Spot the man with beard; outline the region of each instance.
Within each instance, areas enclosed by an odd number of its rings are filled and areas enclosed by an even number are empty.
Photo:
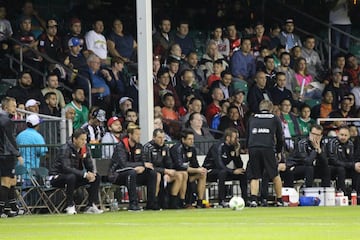
[[[18,150],[14,135],[13,134],[14,125],[11,120],[11,117],[16,114],[16,101],[14,98],[6,97],[1,102],[3,110],[0,113],[0,169],[1,175],[0,198],[0,218],[5,218],[9,216],[14,216],[18,214],[19,210],[16,204],[15,193],[16,178],[14,174],[15,172],[15,166],[19,160],[20,165],[24,164],[23,158],[21,156]],[[10,207],[10,211],[5,213],[5,208],[6,206]]]
[[[34,87],[33,86],[32,76],[31,76],[30,72],[26,71],[19,73],[18,84],[18,85],[11,88],[7,91],[6,96],[15,98],[18,104],[25,104],[27,100],[32,99],[34,99],[38,101],[42,104],[45,102],[43,96],[41,92],[38,88]]]
[[[102,146],[102,157],[108,159],[109,159],[113,156],[114,146],[116,143],[119,143],[121,139],[122,127],[121,121],[118,117],[114,116],[115,117],[111,117],[107,122],[107,125],[109,132],[106,132],[104,136],[101,140],[102,145],[103,144],[111,144],[115,144],[114,145],[107,145]]]
[[[65,107],[70,106],[75,109],[75,117],[73,123],[73,128],[75,129],[82,128],[80,127],[88,121],[88,117],[89,111],[88,109],[83,103],[85,99],[84,90],[80,88],[74,89],[72,96],[73,100],[68,104]]]
[[[286,77],[286,83],[287,83],[285,87],[291,91],[292,92],[294,92],[295,89],[298,85],[297,81],[295,77],[295,73],[293,69],[290,66],[290,61],[291,57],[289,53],[287,52],[283,52],[280,56],[280,65],[276,70],[277,72],[281,72],[285,73]]]

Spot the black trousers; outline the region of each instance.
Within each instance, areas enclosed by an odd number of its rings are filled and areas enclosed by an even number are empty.
[[[74,190],[80,186],[89,185],[89,189],[88,187],[87,190],[89,194],[88,200],[88,204],[89,206],[93,204],[94,203],[98,203],[98,193],[100,182],[100,176],[97,174],[94,182],[90,182],[86,179],[82,177],[76,175],[72,173],[68,173],[70,174],[66,174],[58,175],[58,177],[52,179],[50,183],[53,187],[64,188],[66,185],[67,205],[67,206],[71,206],[74,205]]]
[[[312,187],[314,178],[314,167],[312,166],[298,165],[300,166],[295,166],[292,168],[287,168],[285,172],[280,172],[281,177],[284,182],[284,187],[289,187],[293,188],[294,186],[294,180],[306,179],[305,180],[305,186],[308,187]]]
[[[219,201],[223,201],[225,198],[225,181],[234,180],[238,180],[240,181],[240,185],[242,198],[246,201],[247,201],[247,178],[245,173],[243,174],[236,175],[232,173],[230,173],[225,170],[216,169],[212,169],[207,175],[207,181],[209,182],[213,182],[218,181],[218,195]]]
[[[336,180],[336,186],[337,190],[342,190],[345,194],[346,192],[345,179],[347,178],[351,178],[352,180],[352,190],[356,190],[359,195],[360,191],[360,174],[358,173],[353,169],[349,169],[339,166],[330,166],[331,178]]]
[[[147,205],[152,207],[155,202],[156,183],[157,177],[156,171],[147,168],[144,172],[138,175],[134,169],[119,172],[115,181],[115,184],[120,185],[124,185],[128,188],[129,198],[130,205],[138,205],[138,198],[137,194],[136,187],[144,185],[147,187]]]

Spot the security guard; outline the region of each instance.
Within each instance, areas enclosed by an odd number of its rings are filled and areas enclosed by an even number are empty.
[[[247,169],[250,181],[251,195],[251,200],[250,207],[257,207],[257,197],[259,190],[259,180],[262,176],[265,169],[270,179],[274,180],[273,181],[277,199],[277,206],[283,206],[281,190],[282,188],[282,183],[278,171],[278,163],[275,155],[276,153],[279,160],[281,157],[281,152],[283,145],[283,133],[281,123],[278,117],[271,113],[273,106],[272,102],[268,100],[262,100],[259,105],[260,112],[254,115],[249,119],[248,136],[249,161]]]

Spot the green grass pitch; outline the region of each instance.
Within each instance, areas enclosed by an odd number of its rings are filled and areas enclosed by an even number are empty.
[[[64,214],[60,215],[28,215],[14,218],[0,219],[0,239],[113,239],[159,239],[180,239],[184,240],[195,239],[202,239],[206,240],[213,239],[225,240],[240,239],[324,239],[360,239],[360,207],[348,207],[296,207],[274,208],[246,208],[242,211],[235,211],[228,209],[203,209],[130,212],[125,211],[113,212],[107,212],[101,215],[91,215],[81,214],[70,216]]]

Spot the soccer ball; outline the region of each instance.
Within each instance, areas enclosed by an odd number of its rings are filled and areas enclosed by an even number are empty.
[[[231,198],[229,204],[230,209],[235,210],[243,210],[245,206],[245,202],[243,198],[239,196],[235,196]]]

